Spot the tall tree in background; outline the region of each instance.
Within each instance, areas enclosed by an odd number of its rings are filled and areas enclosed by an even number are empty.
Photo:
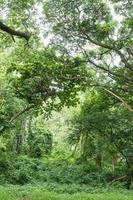
[[[132,120],[133,114],[129,111],[120,107],[118,109],[117,103],[104,92],[99,90],[91,90],[89,94],[82,107],[81,108],[81,112],[73,117],[72,124],[72,132],[69,136],[70,143],[76,145],[80,146],[81,161],[86,161],[87,163],[91,159],[95,160],[100,168],[105,166],[102,166],[105,161],[111,163],[116,156],[123,159],[119,159],[119,162],[123,162],[126,167],[126,172],[127,188],[130,189],[133,173],[132,142],[133,137],[132,133],[133,129],[133,122]],[[119,164],[121,163],[116,163]]]

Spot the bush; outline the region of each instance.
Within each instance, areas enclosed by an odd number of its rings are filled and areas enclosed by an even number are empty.
[[[18,157],[13,160],[10,161],[10,166],[7,176],[8,176],[7,178],[10,183],[17,184],[23,184],[31,182],[34,172],[34,167],[35,163],[32,160],[25,156],[20,156],[22,157]]]
[[[5,156],[2,157],[1,155],[0,159],[0,166],[1,176],[0,174],[1,183],[23,184],[39,182],[46,182],[49,184],[53,183],[54,184],[71,184],[85,185],[94,186],[94,187],[100,184],[106,184],[106,182],[110,181],[117,176],[120,172],[117,172],[117,168],[115,174],[112,174],[108,167],[99,172],[95,166],[94,168],[93,163],[81,164],[76,164],[66,161],[58,161],[52,163],[47,160],[48,159],[42,160],[33,158],[25,156],[19,156],[15,157],[14,155],[10,155],[10,157]],[[122,175],[122,173],[124,169],[121,169],[121,173]]]

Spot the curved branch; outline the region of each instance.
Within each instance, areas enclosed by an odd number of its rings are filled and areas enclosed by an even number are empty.
[[[96,41],[93,39],[86,33],[82,30],[81,29],[82,34],[86,36],[84,37],[83,35],[82,38],[87,40],[93,44],[100,47],[107,49],[111,51],[112,49],[114,51],[120,56],[121,60],[124,64],[126,68],[132,72],[133,72],[133,67],[129,64],[127,60],[124,56],[121,51],[114,46],[106,44],[104,44],[100,42]]]
[[[11,118],[9,122],[11,123],[17,118],[26,112],[30,110],[36,106],[34,105],[35,104],[31,105],[25,108],[16,114],[16,115]]]
[[[112,91],[104,87],[100,87],[104,89],[102,90],[104,90],[109,93],[121,102],[124,104],[122,105],[126,105],[125,106],[128,110],[132,112],[133,110],[130,105],[126,104],[128,103],[122,99],[122,98]]]
[[[21,38],[23,38],[28,41],[30,38],[30,34],[25,32],[17,31],[4,24],[0,21],[0,30],[1,30],[9,34],[13,37],[13,36],[17,36]]]
[[[34,105],[33,104],[25,108],[17,113],[15,113],[17,114],[13,116],[9,121],[10,124],[20,116],[26,112],[30,110],[36,106]],[[5,125],[0,131],[0,135],[2,135],[4,131],[5,131],[7,127]]]

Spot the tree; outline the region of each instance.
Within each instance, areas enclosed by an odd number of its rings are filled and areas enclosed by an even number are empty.
[[[28,154],[32,157],[38,158],[45,157],[50,155],[53,147],[53,137],[52,133],[48,130],[46,128],[44,124],[39,121],[41,120],[36,120],[36,119],[32,117],[30,120],[31,120],[29,126],[28,136],[27,140],[28,146]]]
[[[73,130],[72,134],[68,137],[75,143],[81,144],[81,160],[87,160],[94,157],[101,168],[103,159],[107,159],[106,154],[113,156],[112,151],[116,154],[120,156],[125,164],[127,169],[127,187],[129,190],[131,183],[133,170],[132,149],[132,139],[133,123],[132,118],[133,114],[129,111],[116,106],[118,104],[114,104],[114,100],[110,98],[107,94],[100,91],[92,91],[87,99],[81,108],[81,112],[74,118],[72,122]]]
[[[86,85],[86,80],[91,81],[91,73],[86,70],[83,65],[79,67],[77,63],[77,59],[70,59],[69,57],[61,56],[57,56],[55,51],[51,49],[52,50],[45,49],[45,50],[30,52],[27,58],[20,63],[21,60],[19,58],[19,62],[12,62],[8,68],[8,74],[10,78],[10,82],[12,86],[17,97],[21,99],[26,100],[28,106],[25,111],[42,106],[44,102],[47,111],[56,110],[60,109],[63,105],[69,106],[75,104],[77,100],[76,94],[77,94],[79,90],[85,89]]]
[[[39,3],[33,0],[29,1],[20,1],[16,3],[14,0],[11,1],[7,1],[7,4],[4,5],[5,1],[1,2],[1,6],[6,14],[0,21],[0,28],[2,31],[2,35],[1,40],[3,43],[3,47],[2,51],[8,53],[5,53],[5,59],[8,55],[8,58],[4,64],[5,71],[8,71],[6,75],[5,75],[11,88],[18,99],[24,101],[24,105],[22,109],[6,119],[7,123],[11,124],[13,122],[19,117],[30,110],[35,109],[39,109],[45,103],[45,109],[47,113],[55,109],[56,110],[61,109],[62,106],[66,105],[70,106],[75,104],[77,100],[76,95],[80,89],[83,89],[88,75],[87,69],[84,69],[84,63],[80,64],[79,68],[79,57],[72,58],[66,55],[61,55],[58,50],[54,48],[50,49],[45,48],[41,41],[40,34],[43,28],[44,24],[40,24],[39,23],[40,27],[38,27],[37,13]],[[11,38],[5,33],[9,33],[15,41],[16,36],[23,38],[27,40],[29,46],[26,46],[25,40],[16,40],[15,45],[9,42]],[[1,133],[5,130],[6,126],[2,126]],[[40,1],[42,6],[42,2]]]
[[[77,53],[81,53],[84,59],[80,62],[84,62],[88,67],[96,70],[98,74],[99,79],[97,79],[98,84],[106,87],[114,93],[119,96],[132,107],[132,85],[133,81],[132,77],[133,71],[132,61],[133,57],[132,51],[133,37],[132,14],[131,10],[132,2],[128,1],[110,1],[108,2],[96,0],[83,1],[79,0],[70,1],[62,0],[56,1],[58,0],[48,0],[44,5],[45,14],[48,22],[51,26],[51,31],[54,36],[53,38],[54,44],[59,44],[59,46],[66,45],[67,51],[71,52],[71,48]],[[110,86],[110,82],[114,82],[115,87]],[[107,80],[103,82],[103,76]],[[101,75],[101,80],[99,75],[99,74]]]

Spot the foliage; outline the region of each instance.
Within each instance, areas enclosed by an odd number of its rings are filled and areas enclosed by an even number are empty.
[[[100,194],[96,189],[94,193],[90,194],[84,191],[76,193],[68,194],[69,193],[60,194],[52,191],[50,192],[46,190],[45,185],[41,186],[40,185],[36,186],[32,186],[28,185],[29,186],[23,186],[25,187],[21,188],[17,186],[13,187],[14,186],[8,186],[8,188],[6,187],[7,188],[0,187],[0,196],[5,200],[9,199],[9,198],[13,200],[27,198],[34,200],[35,199],[43,200],[46,199],[50,199],[54,200],[59,199],[65,200],[68,199],[72,200],[79,199],[97,199],[105,200],[109,199],[116,200],[116,199],[123,200],[125,199],[130,200],[132,199],[132,192],[131,192],[124,190],[119,189],[117,191],[113,189],[108,191],[109,190],[103,189],[101,187],[102,193]]]
[[[42,160],[38,160],[38,158],[35,159],[24,156],[14,157],[15,156],[11,154],[9,158],[5,153],[3,156],[1,155],[0,163],[1,175],[1,184],[6,182],[7,183],[18,184],[23,185],[28,183],[41,182],[47,184],[45,185],[49,185],[49,189],[52,188],[58,184],[62,184],[66,185],[68,184],[83,185],[87,185],[90,187],[97,187],[101,185],[106,185],[106,183],[112,181],[115,177],[119,177],[120,173],[122,176],[125,172],[127,168],[122,168],[120,172],[120,166],[113,173],[109,166],[103,168],[102,173],[101,172],[98,168],[93,161],[86,164],[80,164],[72,163],[71,161],[59,160],[52,163],[47,159]],[[70,188],[67,190],[70,191]],[[6,155],[6,160],[5,158]]]
[[[123,1],[108,1],[95,0],[97,1],[89,0],[90,1],[82,0],[84,1],[78,0],[71,1],[61,0],[48,0],[44,5],[44,12],[46,16],[48,25],[51,26],[51,32],[53,36],[51,43],[59,48],[62,53],[64,48],[62,46],[66,47],[66,52],[78,54],[82,55],[84,62],[88,68],[95,69],[98,77],[94,85],[99,85],[108,88],[120,97],[132,107],[132,98],[131,100],[132,92],[131,90],[132,86],[132,72],[133,74],[132,65],[132,42],[133,44],[132,35],[132,13],[130,7],[133,4],[127,0]]]
[[[91,91],[89,97],[89,99],[85,101],[81,109],[81,111],[78,115],[74,117],[72,123],[73,129],[72,133],[69,137],[69,141],[72,145],[76,144],[80,145],[81,156],[81,160],[86,161],[90,159],[95,159],[97,165],[98,165],[101,169],[105,159],[109,163],[116,159],[117,164],[123,161],[127,168],[129,172],[131,178],[132,174],[132,127],[133,123],[132,122],[132,113],[124,109],[117,109],[116,105],[111,105],[112,101],[109,97],[105,98],[105,94],[100,91]],[[92,99],[91,97],[92,94]],[[118,163],[117,162],[118,159]]]
[[[132,152],[133,114],[133,100],[132,96],[133,72],[132,62],[133,54],[133,41],[132,2],[128,0],[123,1],[113,0],[106,1],[102,0],[38,0],[22,0],[18,1],[14,0],[0,0],[0,77],[0,173],[1,184],[9,183],[21,185],[40,182],[45,184],[48,189],[57,192],[68,193],[81,192],[83,187],[86,192],[90,192],[88,186],[95,192],[95,186],[101,188],[101,185],[121,183],[129,189],[132,187],[133,161]],[[40,193],[40,198],[36,192],[21,198],[42,199],[45,194],[46,198],[67,199],[79,198],[88,199],[94,199],[85,193],[85,197],[79,194],[74,196],[66,195],[62,196],[38,190]],[[6,196],[6,192],[2,191],[1,195],[3,199],[13,197]],[[106,195],[94,197],[107,199]],[[56,187],[57,182],[63,187]]]
[[[87,72],[83,66],[78,66],[76,58],[71,60],[67,57],[60,56],[56,56],[56,51],[46,49],[42,51],[36,51],[31,53],[26,60],[23,60],[23,63],[11,63],[11,65],[8,69],[8,72],[12,72],[10,77],[10,81],[11,81],[16,94],[19,98],[26,99],[29,104],[33,104],[35,107],[42,105],[43,100],[47,110],[57,110],[61,107],[65,105],[69,106],[75,104],[75,97],[77,93],[80,89],[84,88],[87,78]]]
[[[50,154],[52,150],[52,135],[49,131],[38,129],[33,132],[35,133],[30,133],[28,137],[29,151],[29,155],[36,158],[41,158],[39,157],[45,156]]]

